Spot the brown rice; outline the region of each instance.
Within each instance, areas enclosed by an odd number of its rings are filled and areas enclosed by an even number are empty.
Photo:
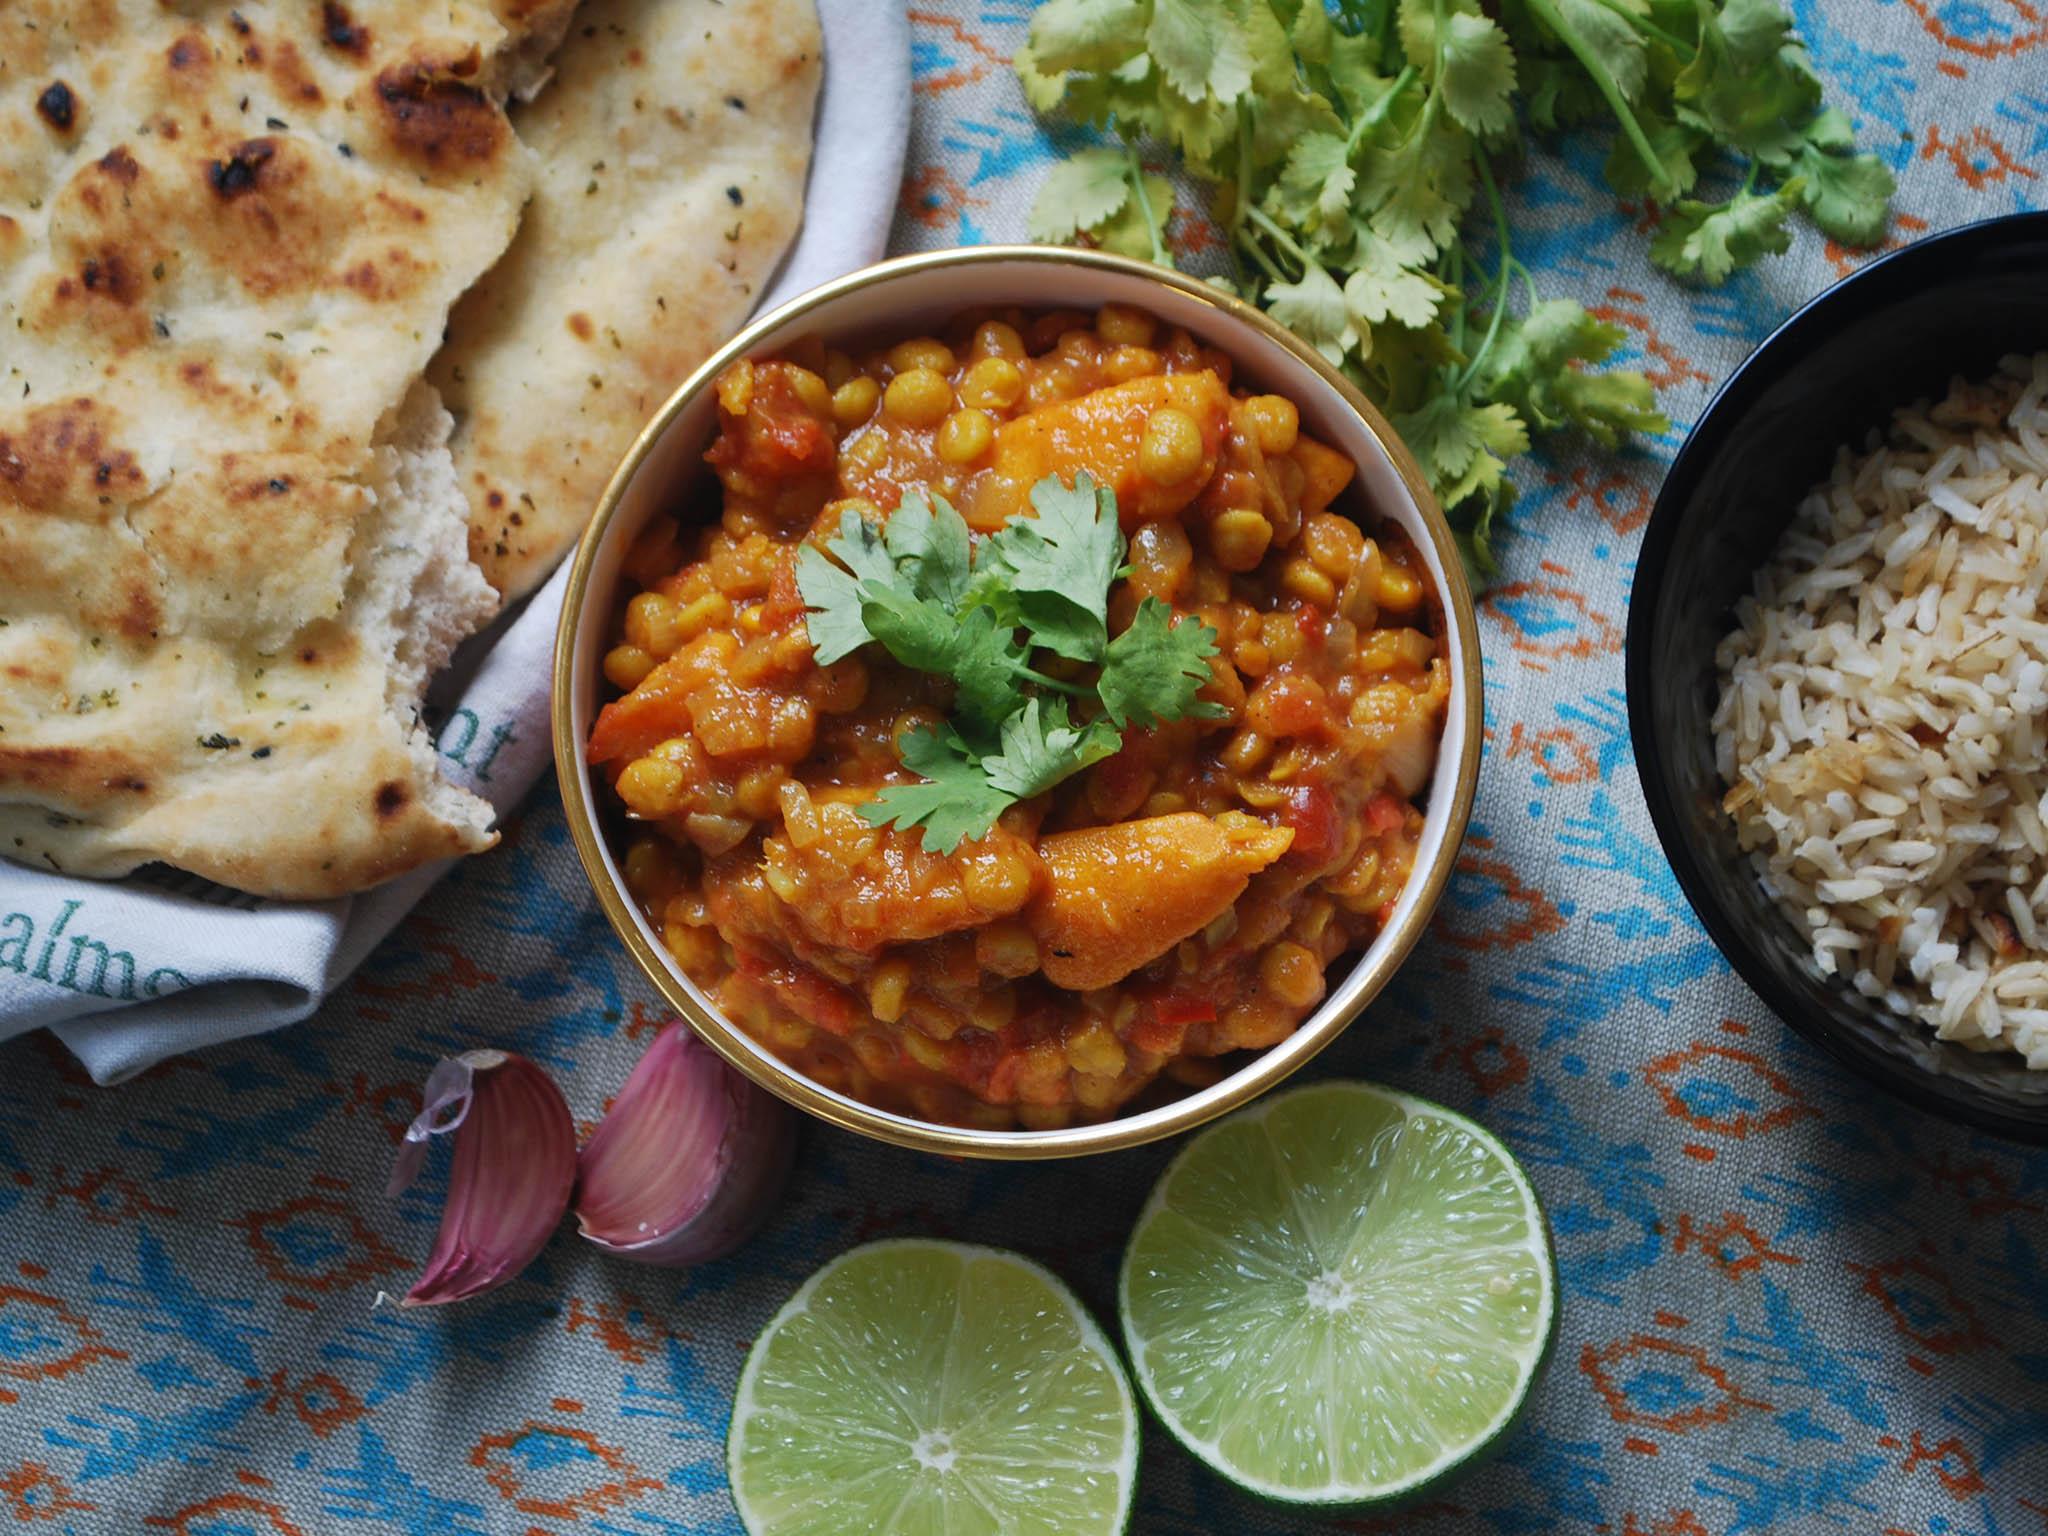
[[[1712,721],[1725,802],[1769,889],[1810,941],[1817,966],[1966,1045],[2019,1050],[2030,1068],[2048,1070],[2048,613],[2048,352],[2006,359],[1988,384],[1955,383],[1945,401],[1898,411],[1888,436],[1858,456],[1844,448],[1829,479],[1808,495],[1716,655],[1723,689]]]

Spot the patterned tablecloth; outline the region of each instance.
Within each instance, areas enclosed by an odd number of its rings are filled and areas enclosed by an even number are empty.
[[[1805,230],[1792,254],[1709,294],[1683,291],[1646,265],[1640,213],[1616,207],[1596,179],[1605,144],[1573,139],[1534,157],[1515,204],[1518,249],[1544,283],[1625,326],[1677,424],[1669,438],[1610,459],[1561,454],[1524,462],[1503,579],[1483,599],[1489,748],[1472,835],[1433,934],[1390,991],[1313,1070],[1380,1078],[1471,1111],[1504,1135],[1529,1166],[1555,1223],[1565,1307],[1559,1346],[1528,1420],[1495,1463],[1397,1524],[1324,1528],[1712,1536],[1813,1529],[1970,1536],[2048,1531],[2048,1156],[1972,1136],[1885,1101],[1813,1054],[1733,979],[1690,915],[1649,833],[1630,756],[1621,685],[1622,622],[1637,538],[1662,467],[1719,378],[1781,317],[1856,261]],[[1168,1148],[1041,1168],[956,1165],[810,1129],[792,1195],[767,1233],[735,1259],[680,1276],[606,1261],[565,1238],[514,1287],[446,1313],[373,1308],[425,1255],[443,1185],[438,1173],[395,1205],[380,1194],[388,1155],[436,1055],[485,1042],[527,1051],[560,1074],[578,1116],[593,1119],[659,1017],[584,886],[552,790],[540,792],[498,850],[455,875],[310,1023],[98,1091],[45,1040],[0,1048],[0,1530],[217,1535],[738,1532],[722,1477],[727,1402],[747,1342],[822,1258],[881,1233],[927,1233],[1016,1246],[1050,1263],[1106,1314],[1123,1237]],[[1897,238],[2048,201],[2048,8],[2039,0],[1790,0],[1831,92],[1899,175]],[[1026,0],[913,0],[919,112],[897,243],[904,250],[1015,237],[1050,150],[1004,67],[1031,9]],[[1142,1467],[1140,1533],[1294,1531],[1310,1523],[1240,1502],[1153,1431]],[[1184,255],[1211,243],[1190,201],[1173,225]]]

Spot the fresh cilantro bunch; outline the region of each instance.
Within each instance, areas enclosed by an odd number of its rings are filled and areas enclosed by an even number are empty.
[[[1387,412],[1424,467],[1478,571],[1490,573],[1489,523],[1513,498],[1505,461],[1528,449],[1531,430],[1580,429],[1603,445],[1668,427],[1646,378],[1634,371],[1587,372],[1615,351],[1623,334],[1567,299],[1541,299],[1514,251],[1493,168],[1519,152],[1522,133],[1604,122],[1617,130],[1604,175],[1617,195],[1659,205],[1651,259],[1678,276],[1710,283],[1789,245],[1788,218],[1800,212],[1845,245],[1872,245],[1882,236],[1893,178],[1876,157],[1856,154],[1847,118],[1822,107],[1820,85],[1777,0],[1421,0],[1046,0],[1014,64],[1033,106],[1117,131],[1127,147],[1086,149],[1053,169],[1031,215],[1032,237],[1053,242],[1076,239],[1169,263],[1162,232],[1172,187],[1142,169],[1131,144],[1162,139],[1215,186],[1214,215],[1228,237],[1235,283],[1342,369]],[[1695,197],[1702,168],[1719,163],[1741,174],[1738,190],[1721,203]],[[1474,204],[1483,204],[1491,247],[1467,243]]]
[[[1210,680],[1217,633],[1152,596],[1142,600],[1129,626],[1112,639],[1107,624],[1110,587],[1124,572],[1125,546],[1113,493],[1082,473],[1071,488],[1049,475],[1029,495],[1036,516],[1014,520],[975,547],[963,517],[944,500],[909,491],[879,531],[850,508],[824,549],[806,544],[795,569],[817,662],[826,665],[874,642],[906,667],[949,678],[956,684],[951,716],[940,728],[919,727],[898,742],[903,764],[923,782],[889,787],[857,811],[872,824],[922,828],[924,845],[941,855],[990,831],[1001,812],[1120,750],[1122,729],[1221,713],[1196,695]],[[1098,670],[1091,684],[1049,675],[1032,661],[1039,650]]]

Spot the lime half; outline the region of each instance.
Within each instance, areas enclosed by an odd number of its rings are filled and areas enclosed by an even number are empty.
[[[1044,1268],[1009,1252],[937,1241],[878,1242],[846,1253],[810,1278],[766,1326],[741,1374],[728,1440],[728,1478],[743,1524],[752,1536],[1091,1536],[1123,1530],[1134,1496],[1139,1440],[1135,1402],[1126,1376],[1105,1336],[1068,1289]]]
[[[1137,1382],[1163,1424],[1188,1450],[1230,1481],[1264,1497],[1300,1504],[1362,1505],[1413,1495],[1487,1449],[1513,1422],[1545,1360],[1555,1328],[1555,1277],[1546,1223],[1526,1177],[1500,1142],[1465,1118],[1430,1103],[1365,1084],[1331,1082],[1278,1095],[1198,1135],[1166,1170],[1142,1213],[1122,1264],[1119,1309]]]

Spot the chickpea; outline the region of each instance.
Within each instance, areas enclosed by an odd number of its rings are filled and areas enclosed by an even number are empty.
[[[1306,555],[1335,580],[1343,580],[1351,574],[1363,555],[1365,540],[1359,528],[1347,518],[1327,513],[1319,513],[1306,520],[1302,532]]]
[[[832,414],[832,390],[823,377],[809,369],[790,364],[790,375],[792,388],[799,401],[817,417],[826,417]]]
[[[896,375],[887,386],[883,400],[885,414],[901,424],[916,428],[935,428],[953,408],[953,391],[943,374],[931,369],[914,367]]]
[[[1295,404],[1281,395],[1254,395],[1244,402],[1242,409],[1249,420],[1262,452],[1269,456],[1285,455],[1294,448],[1299,432],[1299,414]]]
[[[1030,409],[1037,409],[1069,400],[1082,393],[1081,381],[1071,368],[1061,365],[1052,365],[1039,368],[1030,379],[1026,396]]]
[[[1421,599],[1423,591],[1420,581],[1401,566],[1386,563],[1381,570],[1375,595],[1380,609],[1403,614],[1415,608]]]
[[[1270,668],[1272,660],[1270,652],[1261,639],[1247,639],[1238,643],[1231,653],[1233,663],[1239,671],[1248,677],[1256,678],[1263,677]]]
[[[962,860],[960,873],[966,896],[975,907],[987,913],[1011,913],[1017,911],[1031,895],[1032,872],[1023,855],[999,847],[985,846],[983,850]]]
[[[739,778],[735,786],[735,803],[741,812],[752,819],[764,821],[774,819],[780,810],[779,790],[787,775],[778,765],[747,769]]]
[[[679,765],[662,757],[648,756],[636,759],[623,769],[618,782],[618,792],[631,810],[644,817],[657,818],[672,814],[681,804],[684,796],[684,773]]]
[[[893,1023],[901,1018],[911,982],[911,967],[906,960],[892,959],[877,967],[869,983],[868,997],[871,1013],[880,1022]]]
[[[993,442],[994,424],[986,412],[970,407],[955,411],[946,418],[937,435],[935,446],[940,461],[957,466],[966,466],[983,457],[989,450]]]
[[[1015,404],[1025,390],[1023,376],[1016,363],[1004,356],[992,356],[980,359],[971,366],[962,380],[959,393],[963,404],[982,409],[991,408],[1005,409]]]
[[[823,373],[828,386],[835,392],[853,377],[856,371],[855,363],[847,353],[835,349],[826,351]]]
[[[1200,425],[1186,412],[1174,406],[1164,406],[1152,412],[1140,445],[1139,468],[1146,478],[1161,486],[1182,485],[1197,473],[1203,461],[1205,449]]]
[[[1105,376],[1113,383],[1123,383],[1135,378],[1159,374],[1162,370],[1162,360],[1159,353],[1149,348],[1136,346],[1117,346],[1102,364]]]
[[[1143,311],[1127,306],[1113,303],[1104,305],[1097,315],[1096,328],[1102,339],[1115,346],[1149,347],[1157,331],[1157,320]]]
[[[623,644],[611,649],[604,658],[603,671],[606,679],[619,689],[629,691],[639,685],[657,664],[657,659],[639,646]]]
[[[869,476],[878,472],[889,457],[889,447],[886,435],[879,431],[862,430],[844,445],[840,455],[842,477],[847,483],[860,484]]]
[[[1011,920],[992,923],[977,930],[974,941],[976,963],[981,970],[995,976],[1016,978],[1031,974],[1039,968],[1039,956],[1035,940],[1028,927],[1020,921]]]
[[[1126,1065],[1127,1052],[1108,1021],[1095,1020],[1075,1030],[1069,1035],[1066,1046],[1067,1061],[1075,1071],[1113,1077],[1121,1074]]]
[[[900,374],[917,369],[927,369],[943,375],[951,373],[957,364],[952,349],[934,338],[924,337],[903,341],[891,347],[887,355],[889,366],[895,373]]]
[[[989,1032],[1000,1030],[1009,1024],[1015,1016],[1017,1001],[1014,989],[1006,985],[990,987],[978,993],[969,1008],[969,1018],[974,1027]]]
[[[1328,609],[1334,605],[1336,598],[1336,588],[1330,578],[1311,561],[1297,558],[1288,561],[1282,570],[1279,584],[1282,591],[1316,607]]]
[[[942,1075],[947,1073],[949,1065],[949,1053],[946,1046],[917,1030],[903,1032],[900,1038],[904,1053],[927,1070]]]
[[[1271,738],[1248,727],[1239,730],[1222,751],[1221,759],[1234,773],[1247,774],[1256,771],[1272,752],[1274,743]]]
[[[1297,659],[1303,650],[1304,642],[1301,629],[1291,612],[1274,612],[1264,615],[1261,625],[1261,638],[1267,648],[1272,665],[1281,665]]]
[[[1233,509],[1221,513],[1211,522],[1209,535],[1212,557],[1227,571],[1244,572],[1255,569],[1264,557],[1273,537],[1273,526],[1259,511],[1245,509]]]
[[[665,657],[673,653],[681,641],[675,604],[662,593],[650,591],[637,594],[627,605],[624,627],[627,641],[653,656]]]
[[[1314,954],[1305,946],[1289,941],[1284,941],[1270,946],[1262,955],[1260,961],[1261,987],[1280,1004],[1295,1009],[1306,1009],[1321,999],[1324,989],[1322,969]]]
[[[851,428],[864,422],[872,416],[881,394],[881,387],[874,378],[866,375],[856,375],[849,378],[836,389],[831,398],[831,413],[835,422],[844,428]]]
[[[989,321],[977,327],[971,347],[971,352],[983,358],[1001,358],[1014,362],[1026,357],[1026,347],[1022,336],[1013,326],[1001,321]]]

